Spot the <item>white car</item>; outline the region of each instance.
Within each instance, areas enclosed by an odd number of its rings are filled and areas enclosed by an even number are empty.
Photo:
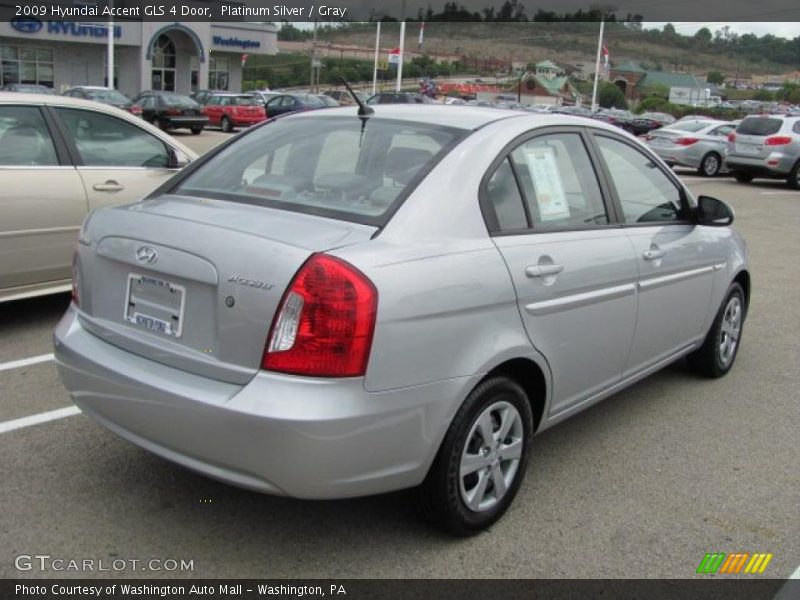
[[[114,107],[95,102],[54,95],[32,95],[0,92],[0,302],[70,290],[71,261],[81,223],[87,214],[97,208],[134,202],[146,196],[197,156],[194,152],[140,118]]]

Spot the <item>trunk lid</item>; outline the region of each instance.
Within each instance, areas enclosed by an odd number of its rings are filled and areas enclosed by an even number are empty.
[[[259,369],[270,325],[284,292],[300,267],[312,253],[368,241],[375,232],[375,227],[297,213],[218,200],[198,199],[167,195],[128,206],[98,211],[90,218],[83,235],[92,245],[79,244],[79,264],[81,276],[80,306],[85,327],[107,341],[148,358],[193,373],[235,383],[246,383]]]
[[[750,156],[756,158],[767,158],[774,148],[765,145],[766,138],[779,132],[783,123],[781,119],[770,117],[747,117],[740,123],[735,132],[735,141],[733,144],[733,150],[736,154],[744,156]]]

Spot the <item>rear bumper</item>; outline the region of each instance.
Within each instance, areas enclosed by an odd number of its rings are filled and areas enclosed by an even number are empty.
[[[758,176],[776,178],[782,178],[788,175],[797,160],[797,156],[791,156],[776,152],[765,158],[758,158],[735,154],[728,154],[725,160],[725,164],[728,169],[749,173]]]
[[[259,371],[247,385],[228,384],[169,367],[115,347],[83,329],[78,311],[72,306],[55,330],[55,355],[60,377],[75,403],[82,411],[118,435],[154,453],[199,472],[242,487],[272,494],[314,499],[361,496],[414,486],[422,481],[461,399],[477,378],[463,378],[377,393],[366,392],[361,378],[333,380],[308,379]]]
[[[232,121],[235,126],[248,126],[259,123],[267,119],[264,117],[259,117],[261,116],[251,117],[245,116],[243,117],[232,117]]]
[[[656,146],[648,146],[663,160],[669,164],[696,168],[700,167],[702,157],[695,150],[690,147],[671,147],[663,148]]]
[[[204,126],[208,124],[209,120],[207,116],[198,116],[196,117],[165,117],[164,119],[166,122],[167,126],[175,128],[187,128]]]

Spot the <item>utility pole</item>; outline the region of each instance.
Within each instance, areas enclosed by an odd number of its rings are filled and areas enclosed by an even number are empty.
[[[396,92],[400,92],[401,88],[404,54],[405,22],[403,19],[400,24],[400,32],[399,55],[397,70]],[[405,1],[404,6],[405,8]]]
[[[107,51],[107,87],[111,89],[115,89],[114,80],[114,45],[115,41],[114,34],[114,24],[113,17],[109,15],[108,26]],[[110,0],[108,8],[113,9],[113,0]]]
[[[377,23],[376,39],[375,43],[374,58],[373,79],[372,84],[372,95],[376,94],[377,77],[379,56],[380,48],[380,36],[381,24],[380,19]]]
[[[596,61],[595,75],[593,87],[591,110],[594,114],[597,110],[597,93],[599,77],[601,55],[603,43],[604,23],[604,18],[601,17],[600,31],[598,41]]]
[[[311,61],[310,84],[311,90],[313,93],[315,84],[316,56],[317,34],[317,23],[316,18],[314,22],[313,35],[313,39],[311,53]]]

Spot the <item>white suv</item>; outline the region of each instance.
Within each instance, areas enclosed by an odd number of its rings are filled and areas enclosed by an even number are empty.
[[[728,136],[728,150],[726,158],[726,166],[733,174],[737,181],[747,183],[757,176],[775,179],[786,179],[787,185],[793,189],[800,189],[800,115],[764,115],[747,117],[738,125],[737,129]]]

